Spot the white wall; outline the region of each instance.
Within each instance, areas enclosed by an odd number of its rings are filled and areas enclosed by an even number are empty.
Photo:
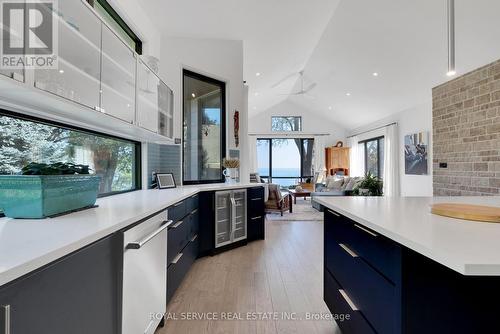
[[[248,132],[251,134],[271,134],[271,116],[301,116],[303,129],[302,133],[308,134],[329,133],[325,140],[325,145],[330,146],[334,145],[337,141],[342,140],[345,144],[346,133],[345,129],[334,124],[331,120],[304,109],[300,106],[289,101],[286,100],[264,111],[249,117]]]
[[[244,102],[243,67],[243,41],[206,39],[179,38],[162,35],[161,43],[160,76],[174,92],[174,117],[176,121],[174,128],[174,135],[177,139],[182,137],[182,70],[186,69],[226,82],[226,122],[227,126],[226,139],[226,145],[228,149],[240,149],[240,157],[247,155],[246,151],[247,139],[246,126],[242,123],[247,121],[247,109]],[[235,110],[240,111],[240,143],[238,148],[235,147],[233,120]],[[242,170],[242,180],[245,180],[246,173]]]
[[[432,101],[427,102],[410,109],[403,111],[381,120],[354,130],[349,134],[355,134],[382,126],[394,122],[398,122],[399,136],[399,162],[400,178],[401,196],[433,196],[432,176]],[[429,155],[428,159],[429,165],[429,172],[427,176],[413,175],[405,175],[404,146],[403,148],[404,136],[410,134],[428,130],[430,139],[429,146]],[[378,136],[383,135],[384,129],[372,131],[359,136],[360,141]]]
[[[138,1],[134,0],[108,0],[109,3],[113,8],[134,32],[139,37],[143,43],[143,55],[151,55],[160,58],[161,33],[156,27],[143,9]]]

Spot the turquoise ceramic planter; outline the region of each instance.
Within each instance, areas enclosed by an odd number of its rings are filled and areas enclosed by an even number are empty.
[[[2,175],[0,178],[0,207],[6,216],[12,218],[42,218],[94,205],[96,201],[99,187],[100,177],[93,175],[45,175],[41,176],[9,175]]]

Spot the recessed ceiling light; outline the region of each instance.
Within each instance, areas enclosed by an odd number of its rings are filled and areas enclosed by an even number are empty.
[[[377,72],[375,72],[371,74],[375,77],[379,76],[379,73]]]
[[[194,98],[197,96],[195,95],[197,94],[193,93],[190,95]]]
[[[59,73],[63,74],[64,72],[64,70],[62,69],[58,71],[60,72]]]
[[[255,92],[257,93],[254,93],[255,96],[259,96],[259,92]]]
[[[256,110],[258,108],[254,106],[253,109],[254,110]]]
[[[346,93],[346,96],[351,96],[351,93],[347,92],[349,93]]]
[[[456,75],[456,71],[452,70],[448,72],[447,71],[447,76],[451,77],[452,76]]]
[[[256,75],[258,77],[262,74],[259,72],[257,72]]]
[[[332,106],[329,106],[328,109],[331,110],[332,110]]]

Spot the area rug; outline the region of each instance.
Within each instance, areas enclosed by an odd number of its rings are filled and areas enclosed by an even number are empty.
[[[280,213],[269,213],[266,217],[268,221],[323,221],[323,213],[318,211],[311,206],[311,200],[309,199],[305,200],[301,198],[297,198],[297,204],[293,204],[292,214],[287,211],[281,217]]]

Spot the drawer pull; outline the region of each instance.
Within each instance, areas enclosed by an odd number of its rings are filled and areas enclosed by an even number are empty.
[[[252,220],[257,220],[262,218],[262,216],[257,216],[259,217],[254,217],[250,219]]]
[[[171,227],[173,228],[176,228],[180,226],[183,222],[182,220],[180,221],[179,221],[175,224]]]
[[[193,195],[189,198],[193,199],[197,197],[197,194]]]
[[[259,201],[263,199],[261,198],[253,198],[250,200],[255,201]]]
[[[347,246],[345,244],[339,243],[339,246],[352,257],[355,258],[359,257],[358,254],[353,251]]]
[[[176,207],[177,207],[183,204],[183,202],[178,202],[180,203],[177,203],[173,206]]]
[[[168,221],[168,222],[163,224],[163,225],[153,232],[147,236],[142,240],[136,242],[132,242],[127,245],[126,248],[129,249],[140,249],[159,234],[170,226],[171,222],[172,221]]]
[[[189,241],[193,242],[197,239],[198,235],[196,235]]]
[[[8,334],[12,333],[10,331],[11,324],[10,326],[10,305],[2,305],[0,308],[2,311],[3,315],[3,324],[4,322],[3,329],[3,333]]]
[[[348,304],[353,311],[359,311],[359,310],[355,304],[352,301],[347,294],[343,289],[338,289],[339,293],[341,294],[344,299]]]
[[[173,264],[177,264],[178,261],[182,258],[183,254],[184,253],[179,253],[172,261],[171,263]]]
[[[378,235],[363,227],[357,224],[354,224],[355,227],[365,232],[374,237],[378,237]]]
[[[328,209],[328,212],[334,215],[335,216],[340,217],[340,215],[333,211]]]
[[[196,214],[198,211],[198,209],[196,209],[192,211],[191,214],[192,215]]]

